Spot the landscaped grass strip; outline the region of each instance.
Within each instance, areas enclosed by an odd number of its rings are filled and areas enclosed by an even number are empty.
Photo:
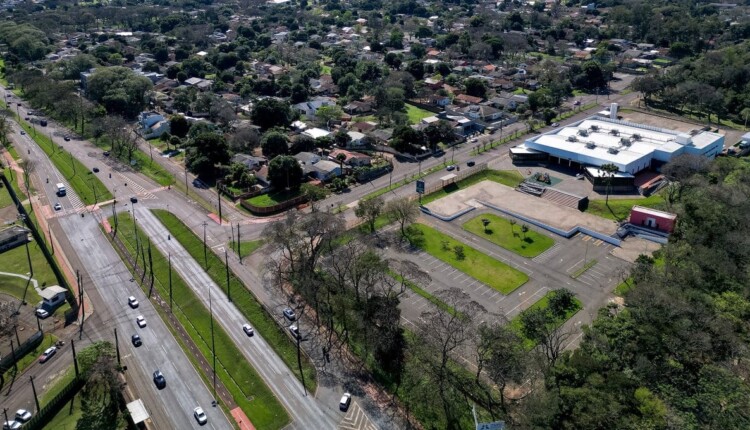
[[[234,400],[247,415],[257,429],[279,429],[288,424],[290,419],[286,411],[255,370],[244,357],[221,326],[214,324],[214,333],[217,362],[221,365],[217,367],[217,375],[232,395]],[[174,309],[174,314],[194,341],[206,359],[212,361],[210,315],[208,310],[179,275],[173,271],[172,276],[172,286]],[[169,270],[168,259],[157,250],[153,248],[152,255],[155,280],[154,286],[164,300],[169,301]],[[118,229],[118,236],[126,246],[131,254],[135,256],[135,234],[131,228]],[[132,225],[132,218],[127,214],[120,214],[117,219],[121,225]],[[143,238],[148,237],[139,229],[138,234]],[[111,225],[115,220],[109,219]]]
[[[230,283],[232,302],[248,321],[266,340],[298,379],[302,381],[299,372],[297,362],[297,349],[288,336],[266,311],[230,269]],[[178,240],[191,256],[199,262],[203,262],[203,242],[175,216],[163,210],[153,210],[154,214],[167,229],[174,239]],[[225,289],[226,285],[226,275],[224,261],[211,252],[208,252],[208,274],[216,284]],[[303,367],[305,383],[309,391],[314,392],[316,387],[316,371],[314,367],[303,355]],[[246,255],[244,249],[242,255]]]
[[[495,259],[488,256],[465,244],[432,228],[422,224],[415,224],[410,227],[423,234],[416,241],[418,247],[433,256],[487,285],[505,295],[510,293],[525,283],[528,279],[527,275]],[[464,255],[462,259],[458,257],[456,251],[460,246]]]
[[[513,225],[506,219],[493,214],[484,214],[478,216],[463,224],[464,229],[478,236],[486,239],[504,248],[521,256],[531,258],[537,256],[554,245],[554,240],[546,236],[529,229],[526,233],[522,231],[523,226],[518,224]],[[490,221],[486,228],[484,225],[483,220]]]

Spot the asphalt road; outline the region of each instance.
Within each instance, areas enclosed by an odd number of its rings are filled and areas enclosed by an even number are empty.
[[[98,321],[92,322],[90,329],[84,324],[85,334],[91,340],[105,339],[112,340],[114,329],[118,329],[123,365],[128,366],[126,376],[128,383],[135,387],[136,396],[143,399],[151,415],[155,428],[200,428],[192,416],[193,407],[202,406],[208,415],[210,428],[222,429],[232,427],[220,408],[210,408],[213,397],[150,303],[145,298],[136,284],[131,281],[130,273],[101,231],[95,217],[85,209],[73,190],[69,188],[66,197],[57,198],[53,179],[63,182],[62,177],[48,158],[28,137],[17,133],[12,137],[19,152],[25,160],[33,160],[35,166],[32,178],[34,189],[47,195],[48,202],[59,201],[64,209],[55,215],[50,206],[43,206],[41,211],[47,211],[47,216],[55,217],[60,226],[57,237],[66,236],[69,248],[64,251],[74,268],[80,270],[84,280],[84,288],[98,316]],[[157,369],[161,369],[167,379],[167,388],[157,391],[152,380],[152,372]],[[140,308],[134,311],[127,306],[127,298],[130,294],[138,297],[141,302]],[[137,332],[143,337],[144,346],[135,349],[130,342],[130,336]],[[145,329],[138,329],[135,322],[136,315],[144,315],[149,323]]]
[[[170,254],[172,258],[172,267],[192,289],[206,307],[209,308],[209,296],[211,296],[214,317],[265,381],[267,385],[287,410],[294,421],[293,426],[300,429],[333,429],[340,418],[321,408],[312,396],[307,395],[298,379],[292,374],[283,361],[263,338],[263,333],[257,333],[252,337],[248,337],[241,328],[246,321],[240,311],[228,301],[224,289],[215,284],[212,280],[177,240],[168,240],[164,233],[166,229],[150,211],[142,208],[136,208],[137,222],[151,238],[151,242],[164,255]]]

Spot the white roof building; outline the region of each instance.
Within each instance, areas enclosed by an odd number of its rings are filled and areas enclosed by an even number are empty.
[[[688,134],[651,126],[597,116],[593,116],[576,123],[528,139],[522,144],[510,149],[511,156],[525,156],[545,153],[552,157],[586,166],[600,166],[611,163],[617,166],[622,173],[635,174],[645,169],[659,166],[669,161],[672,157],[685,153],[704,156],[712,159],[723,150],[724,136],[717,133],[705,131],[696,131]]]
[[[306,135],[315,139],[322,137],[326,137],[330,135],[331,133],[325,130],[318,128],[311,128],[306,130],[302,133],[302,134]]]

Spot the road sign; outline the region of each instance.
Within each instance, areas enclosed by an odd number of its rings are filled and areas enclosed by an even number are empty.
[[[425,190],[425,185],[424,180],[420,180],[422,179],[416,181],[416,192],[420,194],[424,194]]]

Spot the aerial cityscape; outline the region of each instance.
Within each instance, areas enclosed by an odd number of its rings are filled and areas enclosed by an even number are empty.
[[[0,416],[3,430],[210,429],[270,430],[750,429],[750,160],[750,4],[611,0],[596,3],[565,1],[286,0],[232,1],[126,1],[6,0],[0,30]]]

